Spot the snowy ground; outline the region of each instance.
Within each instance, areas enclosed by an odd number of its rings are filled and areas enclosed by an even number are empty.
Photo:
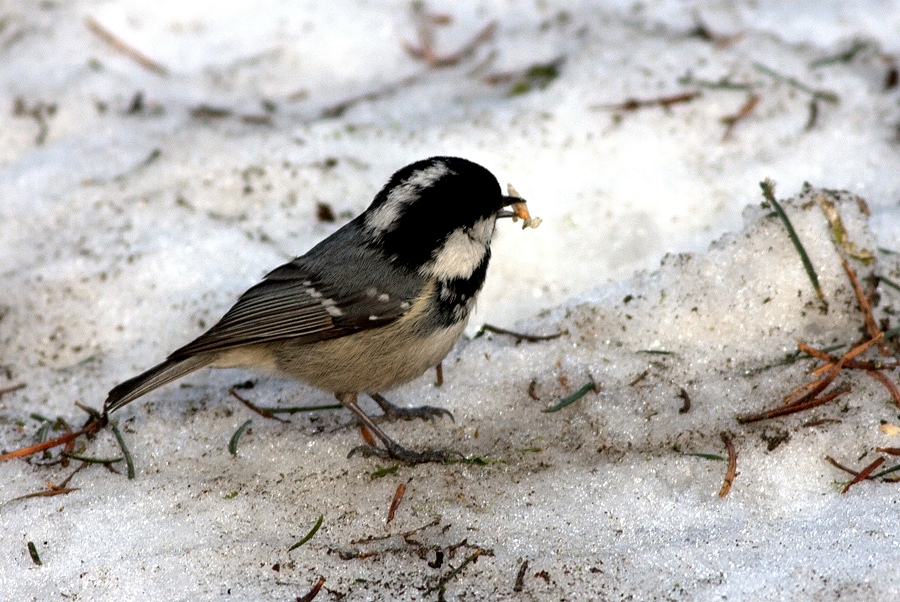
[[[410,2],[263,2],[231,7],[218,2],[20,2],[0,3],[0,386],[27,385],[0,397],[0,449],[32,444],[43,417],[84,421],[73,401],[99,408],[110,387],[156,362],[213,323],[245,288],[361,211],[392,171],[426,155],[455,154],[480,162],[519,190],[544,222],[536,231],[501,225],[487,284],[470,335],[484,322],[537,334],[567,331],[561,338],[532,344],[496,334],[462,342],[444,364],[446,384],[436,389],[431,374],[390,393],[398,403],[444,405],[457,420],[385,427],[410,448],[451,447],[488,463],[409,466],[372,479],[388,463],[345,455],[361,439],[346,410],[293,415],[287,425],[253,415],[227,394],[229,386],[255,379],[242,394],[263,405],[332,404],[324,392],[240,371],[202,372],[137,402],[116,415],[138,470],[134,481],[94,465],[75,474],[69,495],[15,499],[64,480],[80,463],[47,466],[16,460],[0,463],[0,600],[294,600],[326,578],[317,600],[437,599],[442,578],[450,600],[738,599],[895,600],[900,593],[899,485],[871,480],[840,494],[848,476],[823,461],[826,454],[859,470],[900,440],[889,435],[900,414],[883,386],[859,371],[837,379],[853,390],[835,402],[795,416],[742,426],[735,417],[774,407],[793,388],[810,381],[811,360],[784,362],[800,339],[820,347],[860,341],[862,320],[818,199],[834,200],[852,241],[878,257],[873,265],[850,260],[867,287],[873,274],[900,282],[900,251],[899,86],[900,2],[428,2],[425,10],[453,17],[434,28],[439,58],[461,47],[493,20],[494,35],[455,65],[431,69],[402,48],[420,43]],[[762,205],[759,182],[772,177],[786,209],[818,272],[828,307],[823,310],[781,221]],[[735,442],[739,470],[730,494],[719,498],[726,463],[691,454],[725,455],[723,431]],[[165,70],[155,71],[114,49],[87,25],[95,22],[149,57]],[[894,327],[900,292],[881,283],[875,315]],[[79,451],[94,458],[120,455],[112,434],[104,431]],[[600,389],[555,414],[540,412],[592,380]],[[392,523],[384,522],[399,484],[408,487]],[[232,457],[228,440],[247,419],[253,420]],[[309,542],[287,552],[322,516],[322,527]],[[611,105],[654,99],[673,101],[629,110]],[[332,207],[336,223],[316,218],[319,203]],[[742,111],[729,135],[725,119]],[[681,414],[683,388],[692,402]],[[30,541],[44,564],[32,562]]]

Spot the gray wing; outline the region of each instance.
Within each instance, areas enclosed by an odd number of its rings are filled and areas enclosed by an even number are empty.
[[[375,247],[345,244],[350,240],[357,241],[352,222],[308,253],[270,272],[263,281],[248,290],[215,326],[192,342],[172,353],[169,359],[177,359],[205,352],[286,339],[309,343],[344,336],[357,331],[386,325],[405,314],[424,288],[424,280],[416,274],[396,267]]]

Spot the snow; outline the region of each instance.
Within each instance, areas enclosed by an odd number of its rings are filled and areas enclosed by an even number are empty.
[[[288,425],[254,415],[226,392],[237,383],[256,382],[240,394],[263,406],[323,405],[334,399],[309,387],[240,371],[203,371],[141,399],[114,415],[134,457],[136,480],[91,465],[73,476],[68,495],[14,499],[63,481],[76,467],[11,460],[0,463],[0,599],[286,600],[305,595],[321,575],[326,581],[316,600],[437,600],[440,580],[481,550],[445,587],[447,600],[732,599],[894,600],[900,592],[897,484],[867,480],[840,494],[849,477],[824,461],[826,454],[859,471],[877,457],[876,447],[900,447],[883,425],[900,424],[900,413],[883,386],[860,371],[839,376],[853,390],[834,402],[794,416],[741,425],[736,418],[776,406],[790,390],[811,381],[812,360],[786,361],[801,340],[820,348],[858,343],[864,326],[819,198],[835,202],[851,241],[877,255],[873,265],[850,260],[866,288],[874,275],[899,280],[900,218],[897,129],[900,88],[884,86],[889,69],[897,67],[900,4],[828,2],[428,2],[426,10],[453,16],[435,35],[439,55],[462,46],[492,20],[495,35],[456,66],[430,70],[402,48],[418,41],[411,3],[338,0],[297,4],[272,0],[245,6],[208,2],[8,2],[0,7],[0,181],[0,387],[27,385],[0,397],[0,450],[32,444],[42,416],[78,426],[85,418],[74,402],[98,408],[110,387],[154,364],[209,326],[265,272],[312,246],[362,210],[394,169],[427,156],[450,153],[477,161],[517,188],[543,223],[536,231],[500,224],[487,284],[467,336],[444,362],[445,385],[437,388],[433,372],[388,394],[400,404],[446,406],[456,421],[387,423],[386,430],[410,448],[453,448],[484,463],[406,466],[372,479],[394,463],[345,455],[361,439],[347,410],[292,414]],[[820,279],[828,310],[817,297],[782,223],[763,202],[758,183],[770,177]],[[513,81],[497,77],[563,58],[557,77],[544,87],[510,97]],[[111,48],[85,25],[89,17],[167,69],[161,76]],[[738,472],[729,495],[719,498],[726,463],[694,454],[725,455],[722,432],[735,442]],[[606,106],[687,93],[702,92],[689,102],[624,111]],[[108,429],[85,443],[84,455],[110,458],[122,453]],[[472,339],[484,322],[523,332],[564,336],[534,343],[495,333]],[[893,327],[899,292],[881,283],[875,315]],[[760,101],[726,141],[722,118],[738,114],[754,93]],[[599,389],[556,413],[541,412],[589,382]],[[323,117],[329,106],[376,91],[336,117]],[[692,34],[699,19],[726,40],[717,43]],[[399,484],[408,487],[392,523],[384,522]],[[811,94],[787,78],[839,101],[819,100],[809,128]],[[323,526],[307,544],[287,552],[321,517]],[[332,206],[337,222],[317,220],[317,202]],[[200,106],[228,110],[226,117],[191,115]],[[735,91],[696,83],[722,81],[749,85]],[[250,418],[233,457],[228,440]],[[858,44],[851,59],[817,64]],[[33,541],[43,565],[32,562],[27,543]],[[682,388],[692,401],[682,414]]]

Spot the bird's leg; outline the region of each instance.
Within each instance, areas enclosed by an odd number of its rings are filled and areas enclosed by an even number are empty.
[[[430,462],[445,462],[452,459],[462,458],[463,456],[457,452],[438,450],[419,452],[413,451],[403,447],[392,439],[377,426],[373,420],[358,407],[356,393],[339,393],[335,395],[341,403],[355,414],[359,423],[366,428],[383,443],[384,449],[368,445],[357,446],[349,452],[348,457],[358,453],[368,456],[390,457],[411,464]]]
[[[451,412],[443,408],[425,405],[411,408],[400,407],[393,404],[386,399],[379,393],[369,393],[369,395],[379,406],[383,412],[383,419],[390,421],[395,421],[400,419],[409,420],[416,418],[427,420],[432,420],[437,417],[448,416],[451,420],[456,422]]]

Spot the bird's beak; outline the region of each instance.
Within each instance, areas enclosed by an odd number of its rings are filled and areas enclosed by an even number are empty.
[[[515,222],[519,219],[523,219],[523,229],[529,227],[536,228],[540,223],[542,219],[535,217],[531,217],[525,201],[511,184],[508,184],[508,196],[503,197],[505,207],[509,206],[510,209],[502,209],[495,214],[499,218],[504,218],[509,217]]]

